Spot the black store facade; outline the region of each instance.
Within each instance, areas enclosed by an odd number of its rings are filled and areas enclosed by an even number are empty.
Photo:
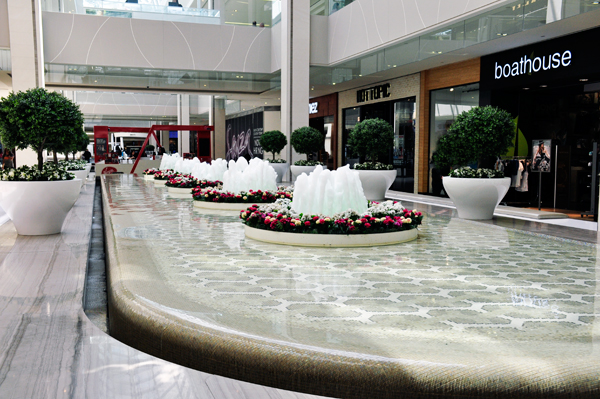
[[[481,61],[480,103],[493,105],[508,110],[516,119],[515,148],[504,158],[524,165],[524,172],[530,167],[533,149],[541,142],[551,143],[551,148],[545,148],[552,163],[548,173],[523,173],[520,178],[528,178],[524,186],[512,187],[504,200],[508,205],[537,207],[539,198],[543,209],[552,208],[587,213],[591,216],[596,212],[598,195],[597,190],[598,184],[593,175],[598,175],[597,144],[600,140],[600,54],[595,45],[600,42],[600,28],[583,32],[483,57]],[[538,199],[539,178],[541,178],[541,195]]]
[[[340,137],[341,144],[340,165],[351,164],[358,162],[347,145],[349,133],[357,123],[366,119],[380,118],[390,123],[394,130],[394,145],[389,150],[389,156],[388,163],[393,164],[397,172],[397,177],[390,189],[393,190],[413,193],[415,189],[415,158],[417,118],[417,108],[420,85],[419,73],[340,93],[338,99],[341,115]]]

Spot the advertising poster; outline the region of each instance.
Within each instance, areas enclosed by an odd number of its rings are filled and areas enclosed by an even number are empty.
[[[551,172],[551,139],[547,139],[545,140],[533,140],[532,145],[533,152],[532,153],[532,157],[531,172]]]
[[[260,144],[260,138],[263,132],[263,113],[259,112],[233,118],[226,121],[226,160],[236,160],[240,157],[244,157],[248,159],[255,158],[263,158],[263,150]]]

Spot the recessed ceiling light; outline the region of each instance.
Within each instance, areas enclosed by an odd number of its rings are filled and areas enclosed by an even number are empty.
[[[334,81],[333,85],[337,84],[335,83]]]
[[[587,78],[583,78],[578,80],[582,81],[580,82],[585,82],[589,80]]]
[[[529,88],[528,87],[524,87],[523,90],[529,90]]]
[[[454,91],[454,88],[450,88],[449,90],[450,92]]]
[[[545,88],[548,86],[546,85],[540,85],[540,87]]]

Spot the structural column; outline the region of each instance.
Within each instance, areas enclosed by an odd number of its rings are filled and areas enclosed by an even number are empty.
[[[213,97],[213,107],[212,105],[209,121],[209,125],[214,126],[214,132],[212,132],[212,144],[213,142],[212,157],[215,159],[219,158],[226,159],[226,111],[225,100],[221,98],[217,99]]]
[[[183,94],[177,94],[178,101],[178,105],[177,109],[178,113],[178,125],[190,125],[190,104],[189,95]],[[190,140],[189,131],[181,131],[178,135],[178,151],[181,156],[183,156],[183,153],[190,153]]]
[[[44,75],[44,68],[41,15],[41,5],[39,0],[28,1],[18,0],[8,0],[9,31],[12,69],[12,90],[16,92],[45,86]],[[17,166],[37,164],[37,155],[32,149],[17,151],[16,158]]]
[[[310,45],[310,0],[283,0],[282,4],[281,21],[282,46],[281,57],[281,130],[286,135],[289,143],[291,132],[298,128],[308,126],[309,80]],[[290,163],[294,162],[303,158],[288,145],[282,152]]]

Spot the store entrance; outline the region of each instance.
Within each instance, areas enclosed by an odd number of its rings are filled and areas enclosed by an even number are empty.
[[[493,92],[492,103],[506,109],[517,115],[518,137],[514,154],[516,158],[531,159],[533,146],[540,140],[553,140],[550,155],[552,162],[551,172],[547,173],[528,173],[527,190],[510,189],[504,200],[508,205],[530,207],[537,207],[539,199],[543,208],[558,209],[580,214],[593,211],[597,206],[598,189],[597,178],[592,188],[592,177],[600,172],[593,164],[594,143],[600,142],[600,110],[598,85],[578,85],[556,88],[542,88],[527,90]],[[541,177],[541,198],[538,198],[538,185]],[[516,108],[510,105],[515,103],[517,97]]]

